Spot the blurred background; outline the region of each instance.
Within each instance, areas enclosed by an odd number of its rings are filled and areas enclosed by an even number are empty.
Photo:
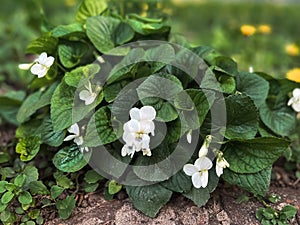
[[[169,23],[172,27],[172,32],[181,34],[194,45],[206,45],[211,46],[222,53],[231,57],[238,63],[240,70],[248,71],[249,67],[253,67],[254,71],[262,71],[279,78],[287,76],[300,82],[300,31],[299,27],[300,15],[300,0],[244,1],[178,0],[123,0],[111,0],[112,3],[126,12],[134,12],[143,16],[158,17],[162,12],[169,17]],[[1,0],[0,17],[0,39],[1,43],[0,54],[1,65],[0,70],[0,93],[11,86],[17,89],[21,89],[29,79],[29,73],[18,69],[18,63],[30,62],[30,59],[25,57],[25,48],[29,42],[39,36],[45,26],[67,24],[75,21],[76,12],[81,0],[53,0],[49,1],[43,0]]]

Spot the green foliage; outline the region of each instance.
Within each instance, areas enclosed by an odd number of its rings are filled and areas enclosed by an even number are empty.
[[[76,192],[81,189],[91,193],[101,185],[105,185],[104,178],[92,169],[84,172],[90,158],[109,168],[104,173],[108,174],[113,169],[117,171],[121,179],[131,177],[144,182],[150,182],[150,185],[140,186],[123,185],[116,177],[107,182],[106,195],[110,199],[124,187],[135,207],[148,216],[155,217],[159,211],[170,199],[174,191],[192,200],[199,207],[205,205],[220,180],[214,169],[219,159],[213,162],[214,167],[209,170],[208,185],[204,188],[194,188],[190,177],[183,172],[182,166],[195,159],[206,135],[212,134],[213,145],[208,147],[209,154],[222,154],[229,164],[229,168],[224,169],[223,179],[231,184],[237,185],[258,196],[263,196],[267,193],[270,182],[272,165],[279,157],[287,154],[290,143],[287,137],[294,132],[296,120],[295,114],[287,105],[288,98],[295,85],[284,80],[279,80],[262,73],[251,73],[239,71],[237,64],[234,60],[209,47],[204,46],[196,47],[181,39],[187,48],[181,48],[168,42],[178,42],[170,34],[170,27],[163,16],[146,18],[134,13],[126,14],[119,12],[112,2],[93,0],[84,0],[79,7],[76,17],[77,22],[57,26],[43,25],[43,33],[29,44],[26,51],[35,54],[46,53],[56,58],[45,78],[34,78],[29,83],[27,92],[10,93],[0,97],[0,101],[5,107],[0,107],[0,116],[15,124],[19,124],[16,134],[18,141],[15,152],[21,155],[15,166],[0,168],[1,179],[0,184],[0,220],[6,224],[21,221],[9,210],[14,201],[19,207],[16,213],[22,216],[21,223],[43,223],[40,212],[35,206],[41,204],[45,207],[55,205],[61,218],[67,220],[76,204]],[[153,149],[151,157],[137,153],[132,158],[121,156],[124,123],[129,120],[129,110],[134,107],[151,106],[156,110],[155,126],[165,128],[166,136]],[[106,152],[110,157],[123,163],[125,167],[116,165],[107,158],[96,156],[100,152]],[[10,163],[10,158],[7,153],[0,153],[0,163]],[[292,209],[286,208],[280,218],[290,219]],[[260,220],[271,218],[270,213],[266,211],[259,214]],[[164,135],[163,130],[157,128],[155,138],[159,139]],[[189,153],[189,138],[196,147],[194,151]],[[144,40],[156,40],[158,44],[145,45]],[[42,202],[36,196],[51,195]],[[173,152],[180,152],[180,157],[174,161]],[[138,46],[121,46],[131,42],[136,42]],[[43,179],[39,177],[38,170],[43,170]],[[202,130],[196,139],[195,131]],[[37,157],[41,157],[42,162],[34,161]],[[176,147],[180,140],[180,147]],[[130,172],[129,165],[133,168]]]
[[[277,210],[269,206],[268,206],[264,208],[259,208],[256,213],[256,217],[260,222],[261,220],[262,225],[267,225],[272,224],[277,225],[275,224],[282,225],[286,225],[290,223],[288,221],[293,218],[296,214],[297,213],[297,209],[293,206],[289,205],[285,205],[281,210]]]

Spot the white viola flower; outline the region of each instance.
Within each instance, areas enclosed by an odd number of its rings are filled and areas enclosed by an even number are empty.
[[[135,152],[143,151],[143,155],[149,156],[153,155],[150,149],[150,134],[154,136],[155,125],[153,121],[155,119],[156,113],[155,109],[151,106],[145,106],[140,109],[136,108],[132,108],[129,113],[130,113],[131,120],[125,123],[123,127],[124,132],[123,135],[123,140],[126,142],[121,151],[121,155],[124,156],[128,155],[132,158]]]
[[[254,72],[254,70],[252,66],[249,67],[249,72],[252,73]]]
[[[44,52],[35,60],[35,64],[31,67],[31,73],[38,76],[38,78],[41,78],[45,76],[50,68],[54,62],[55,58],[51,56],[47,57],[47,53],[45,52]]]
[[[83,147],[79,146],[81,147],[79,148],[81,153],[88,152],[89,150],[89,148],[87,147]]]
[[[229,164],[223,156],[223,153],[221,152],[219,152],[216,162],[216,173],[219,178],[223,173],[223,169],[224,169],[230,166]]]
[[[187,175],[192,177],[192,182],[194,187],[197,188],[201,188],[199,187],[206,188],[208,184],[209,175],[208,170],[212,168],[213,164],[211,160],[207,157],[200,157],[195,161],[194,165],[192,164],[188,164],[184,165],[183,170],[186,174]]]
[[[199,158],[207,155],[209,146],[212,140],[212,136],[211,135],[207,135],[205,139],[203,144],[200,149],[198,155]]]
[[[89,105],[93,103],[97,97],[99,92],[101,88],[101,87],[98,86],[95,90],[94,92],[91,85],[91,83],[92,82],[88,81],[88,85],[85,85],[85,88],[88,90],[82,90],[79,94],[79,98],[84,101],[85,101],[85,105]]]
[[[192,130],[189,130],[186,136],[187,140],[187,141],[190,145],[192,141]]]
[[[299,112],[300,112],[300,88],[295,88],[293,91],[293,97],[289,99],[291,100],[288,101],[288,106],[290,106],[291,105],[294,110],[294,111]]]
[[[68,132],[72,134],[70,135],[69,135],[63,140],[65,141],[69,141],[74,139],[74,142],[79,146],[81,146],[83,143],[83,138],[80,134],[80,130],[78,124],[76,123],[74,124],[69,128],[68,127]]]
[[[19,64],[18,67],[20,70],[29,70],[33,63],[22,63],[24,64]]]

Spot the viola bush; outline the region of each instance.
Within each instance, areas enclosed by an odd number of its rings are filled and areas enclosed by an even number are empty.
[[[32,191],[30,195],[51,194],[51,200],[56,206],[62,218],[67,218],[75,204],[75,194],[82,186],[85,191],[95,191],[105,176],[109,180],[105,196],[109,198],[124,188],[135,207],[150,217],[154,217],[163,205],[169,201],[173,192],[181,193],[199,206],[205,205],[218,184],[220,177],[227,182],[240,187],[258,196],[266,195],[270,182],[273,163],[281,156],[287,156],[291,153],[289,135],[295,131],[296,121],[296,114],[290,106],[296,107],[299,100],[294,90],[294,97],[289,102],[289,96],[298,84],[284,79],[279,80],[260,72],[240,72],[233,60],[206,46],[193,47],[183,37],[172,34],[164,18],[145,18],[136,14],[120,15],[110,4],[103,0],[84,0],[80,6],[74,23],[51,28],[40,37],[28,44],[27,53],[36,54],[38,58],[30,69],[33,75],[27,91],[28,95],[15,115],[19,125],[16,134],[18,141],[16,150],[23,162],[37,162],[42,158],[50,159],[51,173],[54,173],[55,182],[32,180],[25,176],[21,177],[29,186],[23,186],[21,191],[17,190],[12,193],[11,185],[6,182],[6,178],[19,179],[16,175],[6,176],[2,169],[0,188],[2,195],[0,207],[2,222],[7,224],[15,219],[11,214],[9,204],[13,202],[13,197],[22,194],[29,198],[30,183],[39,181],[45,192]],[[11,94],[1,98],[1,102],[10,102],[21,101]],[[69,189],[70,196],[63,200],[57,199],[65,189]],[[83,186],[79,181],[82,173],[90,164],[93,169],[84,174]],[[27,205],[20,201],[24,212],[35,206],[28,201]]]

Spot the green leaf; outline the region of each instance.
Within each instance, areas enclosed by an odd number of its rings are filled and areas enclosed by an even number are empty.
[[[105,106],[96,111],[95,113],[90,120],[87,127],[87,131],[85,136],[84,139],[84,146],[93,147],[107,144],[116,141],[121,135],[120,131],[122,131],[121,128],[119,130],[116,126],[114,129],[111,116],[109,108]]]
[[[187,128],[188,129],[198,129],[202,124],[215,98],[215,93],[207,90],[189,89],[187,89],[177,94],[174,100],[174,106],[181,111],[181,115],[184,123],[185,121]]]
[[[244,174],[236,173],[232,171],[229,169],[225,169],[223,174],[222,177],[225,181],[233,185],[237,185],[246,190],[256,195],[265,196],[269,189],[270,181],[271,177],[272,167],[270,166],[256,173]]]
[[[229,169],[237,173],[255,173],[260,171],[272,165],[287,149],[289,145],[289,142],[283,139],[268,137],[261,138],[257,138],[248,140],[236,140],[230,141],[225,145],[224,154],[225,159],[228,161],[230,165]]]
[[[127,21],[130,26],[138,33],[143,35],[147,35],[159,33],[162,37],[163,35],[163,33],[168,33],[170,29],[170,27],[165,24],[162,19],[158,19],[146,18],[140,16],[136,14],[131,14],[127,15]]]
[[[282,210],[280,212],[280,218],[284,217],[282,218],[286,219],[291,219],[296,215],[297,211],[297,210],[294,206],[290,205],[285,205],[287,206],[284,206]]]
[[[278,109],[271,110],[267,104],[263,104],[260,108],[260,116],[264,124],[275,133],[281,136],[288,136],[295,129],[296,123],[296,118],[294,114],[290,109],[285,106]]]
[[[86,172],[84,178],[84,179],[87,183],[92,184],[97,183],[99,181],[104,179],[100,174],[93,170],[90,170]]]
[[[10,192],[12,191],[8,191],[4,193],[1,198],[1,203],[4,204],[8,204],[14,197],[14,193]]]
[[[88,193],[93,192],[95,192],[99,186],[99,184],[97,183],[93,183],[91,184],[87,183],[85,184],[84,185],[84,191]]]
[[[58,197],[63,193],[64,189],[64,188],[61,187],[56,185],[53,185],[50,190],[51,197],[52,199],[56,199]]]
[[[89,64],[85,66],[78,67],[69,72],[68,71],[65,75],[65,81],[67,85],[77,88],[80,81],[85,78],[89,78],[98,73],[100,69],[100,66],[97,64]]]
[[[47,117],[47,118],[44,119],[41,129],[41,135],[43,144],[44,143],[51,146],[56,147],[60,146],[63,142],[65,136],[65,132],[63,131],[54,131],[53,125],[51,119]]]
[[[58,171],[54,173],[54,177],[57,183],[57,185],[58,185],[64,188],[65,189],[72,188],[74,184],[67,176],[62,173],[64,172]]]
[[[42,108],[50,104],[51,100],[51,98],[57,86],[57,83],[53,83],[46,91],[38,91],[28,96],[20,108],[17,115],[17,120],[21,123],[25,122],[30,116],[34,114],[37,110]]]
[[[18,201],[22,204],[30,204],[33,200],[31,194],[27,191],[23,191],[18,197]]]
[[[34,181],[37,181],[39,176],[37,168],[33,166],[26,166],[23,172],[22,173],[26,175],[26,181],[24,185],[23,186],[24,190],[25,189],[29,188],[29,184]]]
[[[42,181],[33,181],[29,183],[29,186],[31,194],[36,195],[45,195],[49,193],[47,188],[43,183]]]
[[[51,102],[51,118],[53,123],[54,131],[60,131],[71,126],[73,124],[81,120],[102,101],[103,97],[103,93],[101,92],[98,97],[98,99],[89,105],[85,105],[84,101],[79,99],[79,93],[76,92],[76,88],[68,86],[63,80],[55,91],[52,97]]]
[[[191,200],[199,207],[201,207],[206,204],[210,197],[209,190],[206,188],[200,188],[198,189],[193,187],[189,192],[182,194],[186,197]]]
[[[107,9],[107,4],[106,0],[101,1],[95,0],[84,0],[79,7],[76,17],[76,20],[84,23],[85,21],[88,17],[100,15],[102,13]]]
[[[119,192],[120,190],[121,192],[122,186],[121,184],[117,184],[115,180],[112,180],[109,182],[108,189],[109,194],[113,195]]]
[[[175,58],[175,51],[171,44],[162,44],[156,47],[150,48],[145,52],[144,58],[145,60],[146,61],[161,62],[165,64],[167,64],[174,60]]]
[[[1,213],[0,216],[0,221],[4,223],[2,224],[8,225],[15,224],[17,220],[17,219],[16,215],[9,210],[10,209],[7,209]]]
[[[40,210],[38,209],[33,209],[35,210],[31,210],[28,214],[29,217],[34,220],[37,219],[40,214]],[[33,224],[35,225],[35,223]]]
[[[96,48],[98,50],[103,53],[107,53],[117,45],[120,45],[130,40],[134,37],[134,32],[127,24],[123,23],[118,19],[111,17],[98,16],[94,16],[87,19],[86,24],[87,35]]]
[[[85,43],[78,41],[73,41],[71,42],[65,42],[61,44],[59,44],[58,49],[58,54],[61,62],[63,66],[67,68],[71,68],[79,64],[81,59],[86,53],[88,51],[88,47]]]
[[[253,73],[244,72],[240,72],[236,77],[236,81],[237,91],[244,93],[251,97],[255,104],[258,108],[264,103],[268,95],[269,89],[269,84],[266,80],[259,76]]]
[[[9,161],[11,158],[10,154],[6,152],[0,152],[0,164],[4,163],[9,162]]]
[[[84,36],[84,32],[83,25],[80,23],[71,23],[73,24],[64,25],[60,25],[56,27],[51,31],[52,37],[58,38],[65,37],[73,36],[78,37]]]
[[[128,83],[128,81],[119,81],[121,82],[114,83],[110,85],[106,86],[104,86],[104,96],[105,100],[109,103],[113,102],[117,97],[118,95],[121,91]]]
[[[78,171],[88,164],[87,160],[84,155],[76,144],[73,144],[69,147],[65,147],[58,151],[55,155],[53,159],[53,163],[57,169],[58,169],[64,172],[74,172]]]
[[[50,55],[55,53],[57,46],[58,41],[57,38],[47,36],[43,36],[31,41],[31,42],[27,47],[26,49],[26,53],[41,54],[42,52],[46,52]]]
[[[181,169],[180,171],[171,177],[166,181],[161,182],[160,184],[164,187],[172,191],[181,193],[190,191],[192,187],[192,185],[191,178],[185,174]]]
[[[212,65],[214,65],[214,70],[224,73],[228,75],[234,76],[236,75],[238,70],[237,65],[238,64],[229,57],[223,56],[218,56],[214,58],[213,59],[211,62],[208,62]]]
[[[22,187],[24,184],[26,180],[26,175],[25,174],[21,174],[17,176],[14,180],[14,185],[16,185],[18,187]]]
[[[75,207],[76,201],[74,197],[74,195],[70,195],[72,196],[67,196],[66,199],[62,200],[57,200],[56,205],[56,207],[58,211],[60,218],[65,219],[69,218],[71,214],[74,207]]]
[[[132,202],[135,207],[146,215],[150,217],[155,217],[159,211],[170,199],[172,195],[172,191],[169,190],[165,188],[158,184],[153,184],[155,185],[141,186],[136,187],[132,186],[126,186],[126,190]]]
[[[9,183],[6,181],[0,181],[0,194],[4,193],[7,189],[6,190],[6,185]]]
[[[252,100],[249,96],[242,94],[238,94],[236,95],[232,95],[226,98],[225,98],[227,118],[225,137],[229,139],[238,138],[245,139],[249,139],[254,138],[258,130],[258,111]]]
[[[16,147],[16,153],[17,153],[21,154],[20,159],[23,161],[29,161],[33,159],[37,154],[39,152],[41,141],[39,137],[37,136],[32,136],[30,137],[20,138],[18,143]]]
[[[8,204],[2,204],[0,201],[0,213],[1,213],[7,208]]]
[[[17,113],[22,103],[22,100],[18,99],[12,98],[9,96],[0,96],[0,106],[1,104],[0,110],[0,114],[4,119],[13,124],[17,125],[19,124],[16,118]]]

